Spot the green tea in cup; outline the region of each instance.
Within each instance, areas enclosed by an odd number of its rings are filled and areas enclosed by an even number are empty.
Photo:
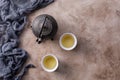
[[[53,69],[56,65],[57,62],[56,61],[54,57],[52,56],[46,56],[44,59],[43,63],[46,68],[49,69]]]
[[[63,36],[62,41],[62,45],[67,48],[69,48],[73,46],[75,41],[72,35],[69,34],[65,34],[67,35]]]

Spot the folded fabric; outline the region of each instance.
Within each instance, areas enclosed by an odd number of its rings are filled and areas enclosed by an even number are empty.
[[[55,0],[0,0],[0,80],[21,80],[23,75],[27,72],[28,68],[34,68],[35,66],[31,64],[27,65],[24,69],[23,66],[26,61],[28,57],[28,55],[26,51],[20,48],[18,48],[20,42],[19,39],[18,40],[20,34],[24,28],[24,27],[27,22],[26,14],[27,14],[36,9],[42,8],[53,2]],[[19,73],[21,74],[18,74]]]

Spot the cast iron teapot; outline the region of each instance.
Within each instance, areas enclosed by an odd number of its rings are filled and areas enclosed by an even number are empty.
[[[51,16],[47,14],[44,14],[40,15],[33,20],[32,25],[32,27],[31,25],[33,33],[37,38],[36,42],[40,43],[44,40],[49,39],[53,40],[56,33],[58,29],[58,26],[56,20]]]

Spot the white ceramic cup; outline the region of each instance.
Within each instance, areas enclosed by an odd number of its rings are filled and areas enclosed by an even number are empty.
[[[43,56],[41,61],[41,65],[44,70],[48,72],[53,72],[57,70],[58,66],[59,65],[58,60],[56,56],[52,54],[48,54],[44,56]],[[56,63],[55,67],[51,69],[50,69],[46,67],[45,66],[45,62],[44,64],[45,59],[48,59],[46,58],[50,59],[48,58],[50,57],[54,58],[54,59]],[[51,62],[48,63],[50,64]],[[50,60],[47,60],[49,61],[50,61]]]
[[[72,33],[64,33],[60,36],[59,43],[60,47],[65,50],[70,51],[68,50],[73,50],[77,45],[77,40],[76,36]],[[65,35],[69,35],[73,37],[74,41],[73,45],[70,47],[69,48],[64,46],[63,45],[62,41],[63,37],[67,36]],[[66,39],[66,41],[67,41],[67,40]]]

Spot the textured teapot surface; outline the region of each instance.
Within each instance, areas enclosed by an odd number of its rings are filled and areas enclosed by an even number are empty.
[[[56,33],[58,28],[56,20],[51,16],[46,14],[42,14],[44,15],[38,15],[40,16],[36,17],[32,23],[32,29],[33,33],[37,38],[37,40],[35,40],[39,43],[43,41],[41,40],[47,39],[51,39],[52,41]]]

